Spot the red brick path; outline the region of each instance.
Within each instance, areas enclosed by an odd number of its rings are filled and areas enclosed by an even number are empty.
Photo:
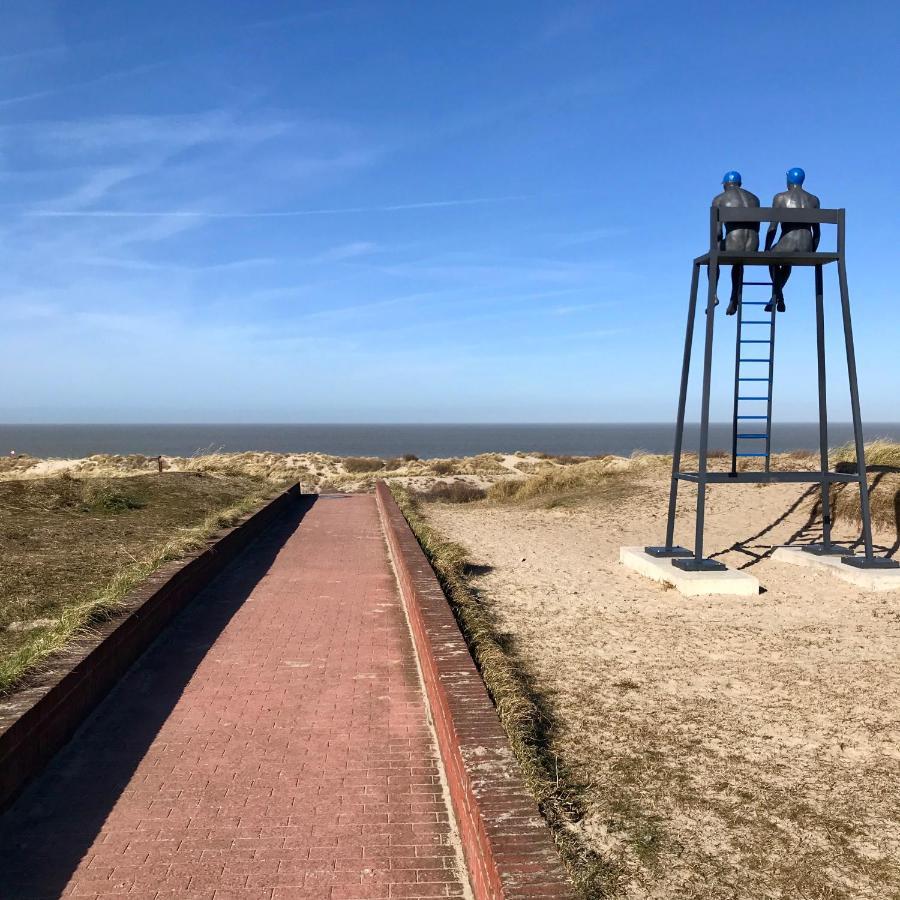
[[[433,744],[411,645],[373,496],[320,498],[302,518],[272,529],[221,575],[149,650],[37,782],[0,819],[0,898],[115,896],[158,898],[423,898],[464,896]]]

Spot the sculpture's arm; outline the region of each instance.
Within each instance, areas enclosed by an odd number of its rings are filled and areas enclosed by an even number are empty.
[[[716,233],[716,244],[720,246],[723,239],[724,225],[720,222],[717,228]],[[716,197],[711,204],[713,208],[717,208],[721,205],[719,201],[720,197]]]
[[[770,222],[766,233],[765,242],[765,251],[768,252],[772,247],[774,243],[774,240],[777,229],[777,223],[773,222]]]

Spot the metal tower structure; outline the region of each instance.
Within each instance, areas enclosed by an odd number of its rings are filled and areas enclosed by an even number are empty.
[[[845,564],[862,568],[896,568],[899,563],[874,554],[845,257],[845,209],[730,208],[713,206],[710,211],[710,251],[694,260],[681,376],[665,545],[644,548],[655,557],[673,557],[673,565],[686,571],[712,571],[726,568],[721,562],[703,557],[706,488],[708,484],[791,482],[820,483],[823,518],[821,543],[804,545],[806,551],[820,555],[841,555]],[[814,267],[818,369],[818,401],[820,468],[818,472],[792,471],[778,472],[770,470],[772,397],[776,314],[774,310],[764,318],[745,318],[744,307],[765,306],[765,301],[742,301],[738,304],[731,467],[726,473],[708,471],[709,412],[716,294],[719,267],[736,264],[752,267],[782,265]],[[823,267],[832,263],[837,264],[857,463],[856,474],[829,471],[824,320]],[[720,228],[728,222],[758,222],[837,225],[837,243],[835,252],[735,252],[719,249]],[[699,462],[697,471],[681,471],[685,415],[700,272],[705,265],[708,269],[708,283],[701,408]],[[837,482],[859,482],[864,556],[855,556],[845,548],[834,544],[831,538],[830,485]],[[697,483],[697,499],[694,551],[674,544],[675,514],[679,481]],[[737,459],[745,456],[762,458],[764,471],[738,471]],[[746,332],[745,326],[764,326],[768,331]],[[770,285],[770,281],[745,281],[742,285]],[[765,414],[762,407],[744,407],[743,403],[765,404]],[[742,425],[746,422],[761,423],[756,429]],[[745,386],[765,383],[765,390]]]

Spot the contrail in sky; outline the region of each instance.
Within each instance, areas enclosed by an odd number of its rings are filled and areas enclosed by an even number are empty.
[[[57,217],[76,218],[80,217],[103,218],[189,217],[220,219],[237,218],[283,218],[354,213],[403,211],[410,210],[477,205],[508,202],[533,198],[538,195],[513,195],[508,196],[428,201],[412,203],[372,206],[321,208],[280,211],[221,212],[194,210],[147,211],[109,210],[37,210],[27,211],[26,215],[37,217]]]

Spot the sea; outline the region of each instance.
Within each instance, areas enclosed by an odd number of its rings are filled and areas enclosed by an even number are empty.
[[[533,424],[102,424],[0,424],[0,453],[26,453],[35,457],[77,458],[99,453],[189,456],[201,453],[255,451],[292,452],[316,451],[339,456],[367,456],[390,457],[411,453],[421,458],[465,456],[486,452],[541,451],[554,454],[589,455],[629,455],[637,451],[671,453],[675,428],[672,423],[647,423]],[[773,427],[773,450],[780,451],[818,448],[818,425],[814,423],[781,423]],[[869,423],[865,427],[865,439],[886,438],[900,442],[900,423]],[[710,425],[710,448],[731,449],[731,422]],[[853,440],[850,423],[829,423],[829,445],[833,447]],[[688,424],[685,435],[685,449],[697,449],[699,426]]]

